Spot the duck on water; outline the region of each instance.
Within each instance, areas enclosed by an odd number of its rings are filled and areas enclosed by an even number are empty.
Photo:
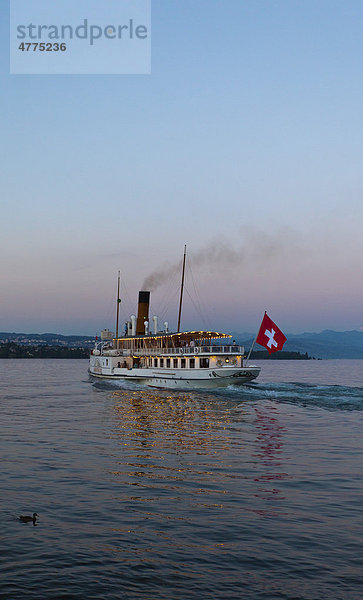
[[[36,523],[36,519],[37,521],[38,514],[34,512],[32,516],[28,515],[20,515],[18,520],[24,523],[28,523],[32,522],[34,526]]]

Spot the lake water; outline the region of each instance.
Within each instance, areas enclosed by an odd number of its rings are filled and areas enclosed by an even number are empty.
[[[113,599],[122,600],[275,600],[362,600],[362,472],[363,360],[314,361],[259,361],[263,369],[258,384],[215,392],[168,392],[113,383],[92,382],[87,375],[87,360],[1,360],[1,426],[1,572],[0,597],[9,600]],[[20,523],[17,515],[39,513],[37,525]]]

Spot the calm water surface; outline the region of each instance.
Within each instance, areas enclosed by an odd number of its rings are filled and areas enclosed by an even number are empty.
[[[101,599],[190,600],[278,599],[305,600],[361,600],[362,596],[362,479],[363,361],[261,361],[263,371],[258,384],[216,392],[172,392],[91,381],[87,374],[87,361],[37,360],[0,360],[2,421],[1,442],[2,472],[1,501],[1,570],[0,597],[9,600]],[[17,515],[39,513],[38,525],[19,523]]]

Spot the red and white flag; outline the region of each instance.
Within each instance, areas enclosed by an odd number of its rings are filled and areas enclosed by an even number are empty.
[[[267,349],[270,354],[276,351],[282,350],[283,346],[287,339],[285,335],[281,331],[265,312],[256,340],[259,345],[263,346]]]

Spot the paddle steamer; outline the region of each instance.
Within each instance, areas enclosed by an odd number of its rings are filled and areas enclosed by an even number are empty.
[[[184,389],[227,386],[244,384],[253,380],[259,375],[260,367],[246,364],[244,360],[244,348],[231,340],[231,335],[214,331],[180,331],[180,323],[185,267],[185,251],[179,307],[178,329],[175,333],[169,332],[167,321],[163,325],[163,329],[159,330],[157,316],[152,317],[152,326],[150,326],[149,315],[150,291],[140,291],[139,296],[137,316],[132,315],[125,325],[125,332],[123,336],[118,336],[120,276],[118,280],[116,329],[115,337],[109,330],[103,330],[100,342],[96,341],[95,347],[90,354],[89,372],[92,376],[107,379],[119,379],[158,388]]]

